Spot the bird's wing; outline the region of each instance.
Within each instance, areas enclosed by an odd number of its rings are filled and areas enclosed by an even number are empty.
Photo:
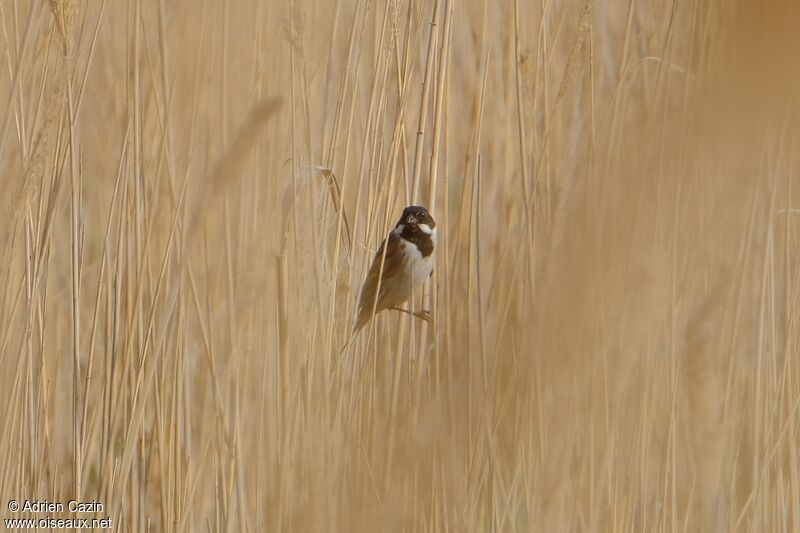
[[[360,329],[372,317],[374,305],[376,313],[385,309],[385,296],[393,285],[402,267],[400,259],[400,249],[401,239],[393,232],[382,242],[370,267],[361,292],[359,306],[359,315],[356,325],[356,329]],[[384,260],[384,247],[386,247],[386,256]],[[379,292],[376,306],[376,292]],[[383,263],[382,274],[380,269]],[[377,286],[380,279],[380,287]]]

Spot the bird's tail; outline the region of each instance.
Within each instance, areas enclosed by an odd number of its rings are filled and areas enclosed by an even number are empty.
[[[339,351],[338,356],[336,357],[341,358],[342,356],[345,352],[352,344],[356,336],[356,332],[353,332],[345,343]]]
[[[354,341],[360,331],[369,321],[371,317],[369,313],[364,312],[364,308],[361,308],[357,317],[357,319],[350,336],[339,352],[339,357],[341,357]]]
[[[370,317],[365,313],[359,313],[357,320],[353,328],[351,336],[355,336],[364,326],[368,322]]]

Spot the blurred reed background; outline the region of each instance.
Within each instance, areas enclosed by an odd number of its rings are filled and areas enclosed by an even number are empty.
[[[800,65],[800,7],[796,3],[688,0],[684,2],[476,0],[48,0],[0,1],[2,75],[0,84],[0,354],[0,498],[101,501],[121,531],[647,531],[800,531],[800,346],[797,329],[800,315]],[[428,205],[441,228],[435,275],[412,304],[433,311],[430,325],[393,311],[380,314],[340,358],[351,331],[358,292],[370,259],[405,204]]]

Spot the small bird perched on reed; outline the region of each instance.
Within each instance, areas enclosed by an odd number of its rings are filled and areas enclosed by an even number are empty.
[[[399,307],[410,298],[414,289],[422,285],[432,275],[437,238],[436,222],[425,207],[412,205],[405,208],[394,229],[382,243],[372,263],[362,288],[359,304],[358,317],[353,331],[354,335],[377,313],[387,309],[409,312]],[[425,311],[410,314],[427,321],[430,315]]]

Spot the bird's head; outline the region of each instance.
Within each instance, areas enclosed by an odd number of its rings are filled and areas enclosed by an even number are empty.
[[[429,235],[434,233],[436,226],[436,222],[425,207],[412,205],[405,208],[396,226],[397,233],[402,233],[406,230],[413,232],[420,231]]]

